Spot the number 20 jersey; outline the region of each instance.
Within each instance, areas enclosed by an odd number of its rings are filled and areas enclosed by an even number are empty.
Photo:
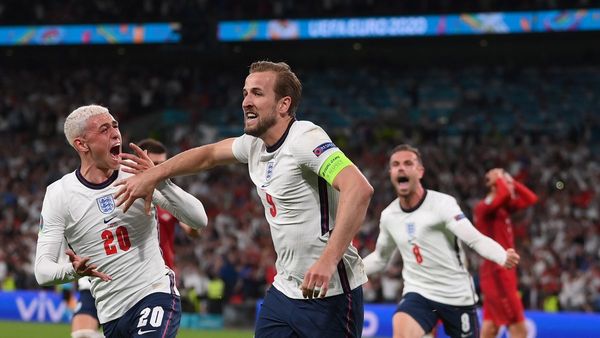
[[[111,276],[113,280],[105,282],[97,278],[91,278],[91,290],[96,302],[99,320],[102,323],[118,318],[141,299],[154,292],[177,293],[175,286],[171,285],[172,272],[166,267],[159,248],[157,224],[154,207],[151,215],[145,215],[143,199],[136,200],[126,214],[115,206],[114,194],[118,189],[112,185],[117,178],[121,179],[130,175],[118,170],[110,179],[100,184],[93,184],[85,180],[77,170],[65,176],[48,187],[43,203],[38,242],[38,254],[48,253],[49,257],[67,256],[61,250],[61,242],[66,239],[67,243],[78,256],[90,258],[89,263],[98,265],[97,270]]]

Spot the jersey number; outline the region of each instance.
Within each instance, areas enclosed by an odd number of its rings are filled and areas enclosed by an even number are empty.
[[[126,251],[130,249],[131,245],[128,233],[127,228],[123,226],[116,227],[115,233],[119,247],[122,251]],[[104,248],[107,255],[111,255],[117,253],[117,248],[115,244],[113,244],[114,240],[114,236],[111,230],[107,229],[102,232],[101,236],[104,242]]]
[[[277,214],[277,210],[275,204],[271,195],[267,193],[266,194],[266,198],[267,202],[270,206],[269,210],[272,217],[275,217]]]
[[[413,245],[413,249],[412,250],[415,257],[417,263],[420,264],[423,262],[423,257],[421,256],[420,249],[417,244]]]
[[[163,319],[164,313],[163,308],[159,306],[155,306],[152,310],[149,308],[145,308],[140,312],[140,316],[139,321],[137,326],[138,328],[145,327],[149,322],[152,327],[160,327]]]

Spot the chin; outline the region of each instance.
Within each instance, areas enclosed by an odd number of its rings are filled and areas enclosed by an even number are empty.
[[[114,170],[119,170],[121,165],[119,164],[121,163],[117,162],[116,163],[112,160],[111,160],[107,163],[109,168],[109,169]]]

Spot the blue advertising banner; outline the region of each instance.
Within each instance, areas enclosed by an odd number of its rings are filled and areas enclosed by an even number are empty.
[[[26,291],[0,292],[0,320],[28,321],[43,322],[69,322],[72,314],[63,300],[61,294],[54,292],[41,291]]]
[[[525,314],[528,331],[528,338],[571,338],[575,337],[582,338],[600,337],[600,314],[596,313],[571,313],[565,312],[551,313],[536,311],[526,311]],[[392,318],[396,308],[396,304],[376,304],[368,303],[364,305],[364,316],[363,337],[392,337],[393,332],[392,325]],[[442,325],[438,329],[436,338],[447,338]],[[508,338],[506,330],[503,326],[499,333],[498,338]],[[258,314],[263,300],[258,300],[256,309]],[[481,321],[481,313],[479,312],[480,319]]]
[[[600,9],[575,9],[558,11],[500,12],[413,16],[346,18],[312,19],[283,19],[244,21],[223,21],[218,24],[218,41],[253,41],[363,38],[382,38],[416,36],[474,35],[485,34],[509,34],[600,30]]]
[[[149,23],[143,24],[124,23],[118,24],[74,25],[32,26],[0,26],[0,45],[63,45],[86,44],[136,44],[159,43],[176,43],[181,41],[180,23]]]
[[[553,313],[549,313],[537,311],[526,311],[525,314],[529,338],[538,337],[558,338],[589,337],[600,337],[600,314],[586,313],[569,313],[565,312]],[[392,337],[392,332],[391,319],[395,310],[396,306],[392,304],[365,304],[363,337]],[[443,328],[441,326],[438,330],[437,337],[446,338]],[[508,338],[505,328],[502,328],[498,337]]]

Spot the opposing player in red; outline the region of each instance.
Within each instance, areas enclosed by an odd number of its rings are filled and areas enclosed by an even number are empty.
[[[497,168],[487,171],[485,178],[488,192],[485,198],[477,203],[474,210],[475,225],[483,234],[492,238],[499,243],[506,249],[515,247],[512,225],[510,216],[514,211],[528,207],[537,202],[538,198],[535,193],[519,182],[515,180],[502,169]],[[516,338],[527,336],[523,306],[518,293],[517,283],[517,274],[515,269],[509,270],[491,261],[485,260],[480,267],[480,276],[483,299],[483,321],[481,338],[492,338],[497,336],[500,326],[507,325],[511,337]]]
[[[173,215],[166,210],[159,207],[157,207],[157,214],[159,225],[159,243],[163,257],[167,266],[177,273],[174,259],[175,255],[174,251],[175,231],[176,224],[179,224],[184,233],[189,236],[195,238],[199,237],[200,231],[192,228],[186,224],[177,220]],[[167,149],[161,142],[154,139],[149,138],[139,141],[137,144],[141,149],[146,151],[148,156],[156,166],[157,165],[167,160]]]

